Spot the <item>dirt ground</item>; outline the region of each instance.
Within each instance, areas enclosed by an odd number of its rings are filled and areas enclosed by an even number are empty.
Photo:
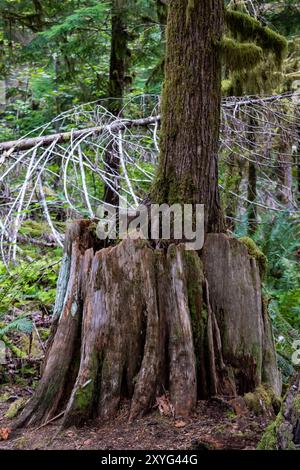
[[[124,402],[117,417],[111,422],[102,422],[95,420],[78,429],[72,428],[65,430],[60,430],[60,419],[40,428],[22,429],[10,433],[7,440],[0,440],[0,449],[13,450],[74,450],[172,450],[241,449],[250,450],[255,449],[268,422],[266,418],[254,416],[246,410],[236,414],[231,406],[222,400],[214,399],[208,401],[200,401],[194,414],[188,419],[176,419],[160,415],[158,409],[131,424],[128,423],[128,403]],[[7,400],[0,402],[0,430],[9,430],[13,421],[4,417],[5,413],[14,400],[23,396],[30,396],[30,390],[26,390],[16,387],[1,388],[1,393],[7,395]]]

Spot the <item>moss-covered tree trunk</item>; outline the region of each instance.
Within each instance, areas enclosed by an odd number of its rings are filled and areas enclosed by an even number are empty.
[[[124,95],[126,83],[126,77],[128,66],[128,41],[127,20],[129,0],[113,0],[111,11],[111,40],[110,67],[108,93],[110,99],[108,105],[108,109],[115,117],[120,117],[122,112]],[[106,184],[104,190],[104,200],[107,204],[118,205],[119,178],[120,168],[120,162],[117,145],[113,143],[108,146],[105,155],[105,160],[106,170],[111,174],[109,184]]]
[[[217,156],[220,102],[220,68],[218,45],[222,30],[223,0],[201,0],[187,1],[171,0],[168,21],[168,44],[165,91],[163,110],[163,142],[159,174],[152,195],[159,201],[205,203],[207,233],[202,253],[185,250],[184,244],[170,244],[161,249],[144,240],[124,240],[118,244],[102,248],[95,235],[95,224],[91,221],[76,221],[70,224],[66,236],[64,259],[59,279],[54,323],[42,379],[34,396],[21,415],[17,425],[42,423],[62,412],[64,426],[82,423],[93,417],[104,419],[114,416],[124,398],[130,401],[129,420],[152,410],[157,397],[168,392],[176,416],[185,416],[193,411],[198,399],[215,395],[232,396],[252,391],[263,382],[272,386],[278,394],[280,387],[270,321],[262,299],[261,286],[262,255],[250,244],[233,239],[220,232],[223,224],[217,185]]]
[[[220,42],[223,30],[223,0],[192,1],[188,0],[172,0],[169,5],[165,78],[162,102],[162,139],[159,171],[152,198],[155,202],[178,203],[197,203],[205,205],[205,224],[207,232],[220,232],[224,228],[218,190],[218,174],[217,159],[220,117],[221,91],[221,65]]]

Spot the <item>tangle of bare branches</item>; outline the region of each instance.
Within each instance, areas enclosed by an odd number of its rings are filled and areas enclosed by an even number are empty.
[[[121,199],[126,199],[131,206],[137,206],[145,198],[153,180],[159,152],[159,97],[154,95],[143,95],[126,101],[120,119],[113,116],[107,109],[107,101],[85,104],[63,113],[46,125],[16,141],[0,143],[0,249],[2,260],[8,268],[10,261],[16,262],[18,256],[23,256],[20,244],[22,226],[34,217],[43,219],[49,228],[45,242],[59,246],[63,244],[62,222],[67,218],[89,217],[94,219],[98,206],[103,202],[104,186],[111,188]],[[298,208],[292,191],[288,203],[284,203],[274,196],[276,192],[276,172],[283,169],[291,173],[294,168],[299,168],[300,110],[294,94],[286,93],[277,96],[228,98],[223,101],[220,146],[220,164],[233,165],[237,162],[254,163],[258,170],[258,196],[255,202],[260,210],[285,211],[297,214]],[[107,165],[106,152],[113,145],[116,150],[120,171],[117,185],[115,172]],[[241,205],[249,205],[245,181],[238,193],[229,188],[232,196],[238,198]],[[225,184],[221,182],[220,187],[222,192]]]

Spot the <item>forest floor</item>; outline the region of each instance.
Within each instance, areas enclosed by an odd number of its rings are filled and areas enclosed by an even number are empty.
[[[40,428],[22,429],[9,433],[12,421],[6,418],[5,414],[13,401],[21,397],[30,397],[32,391],[19,386],[1,386],[1,396],[5,396],[7,400],[0,400],[0,450],[63,450],[189,450],[226,449],[255,449],[268,422],[266,418],[252,415],[248,410],[240,409],[238,404],[234,407],[223,400],[215,399],[207,401],[200,401],[194,414],[188,419],[175,419],[160,415],[158,409],[131,424],[128,423],[129,404],[124,402],[117,417],[112,421],[103,423],[96,420],[78,429],[72,428],[62,431],[58,420]],[[1,430],[5,437],[6,429],[9,434],[7,440],[1,440]]]

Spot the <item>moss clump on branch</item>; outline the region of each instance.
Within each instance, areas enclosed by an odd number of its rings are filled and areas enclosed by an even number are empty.
[[[231,32],[240,37],[242,41],[251,40],[256,42],[265,50],[273,52],[279,63],[281,63],[287,51],[288,44],[287,41],[284,37],[267,27],[262,26],[258,20],[242,12],[229,9],[225,11],[225,18],[227,26]]]
[[[221,44],[222,57],[227,67],[232,71],[239,71],[243,69],[251,69],[263,60],[263,52],[262,48],[252,43],[241,43],[230,38],[226,37],[222,39]]]
[[[243,237],[239,239],[246,247],[247,247],[249,256],[250,256],[256,260],[258,265],[261,276],[263,278],[265,277],[267,269],[267,264],[268,262],[266,257],[262,251],[260,250],[256,244],[251,238],[247,237]]]

